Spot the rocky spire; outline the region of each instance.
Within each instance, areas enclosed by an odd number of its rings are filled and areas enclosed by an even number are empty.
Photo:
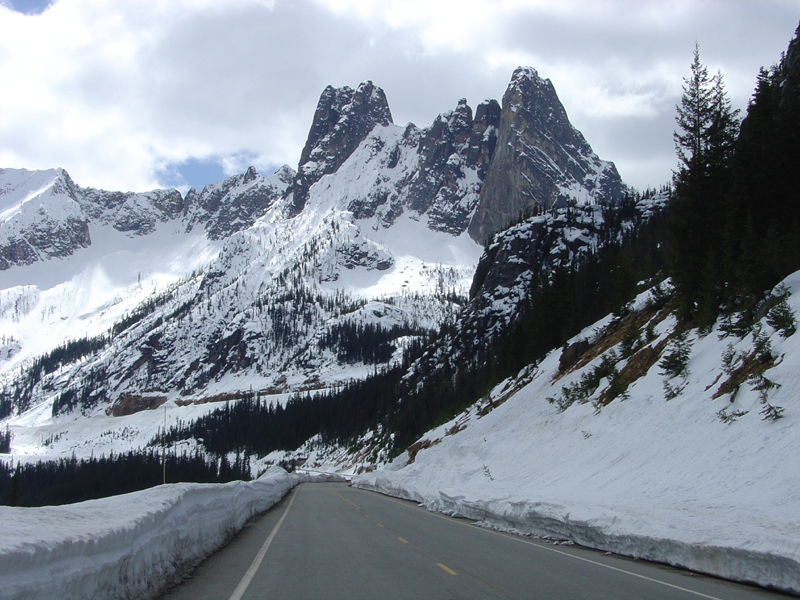
[[[536,207],[548,208],[554,205],[563,205],[569,201],[592,202],[604,199],[616,201],[621,197],[624,187],[613,163],[600,160],[579,131],[572,126],[551,82],[540,77],[534,68],[520,66],[514,73],[503,98],[496,146],[469,229],[472,238],[481,243],[521,214]]]
[[[320,97],[306,143],[302,152],[296,176],[290,190],[292,195],[291,214],[297,214],[302,210],[307,200],[309,188],[323,176],[335,172],[377,125],[387,125],[393,122],[390,110],[383,90],[366,80],[355,90],[349,87],[335,88],[328,86]]]
[[[486,100],[479,105],[473,118],[472,110],[465,99],[460,99],[455,110],[439,115],[423,133],[419,143],[419,167],[408,190],[409,207],[418,213],[427,214],[429,227],[436,230],[458,235],[464,231],[477,202],[477,195],[494,150],[501,106],[494,100]],[[471,180],[466,174],[470,171],[476,172]]]

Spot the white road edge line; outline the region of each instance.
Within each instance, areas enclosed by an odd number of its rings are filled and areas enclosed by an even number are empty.
[[[512,534],[507,534],[488,528],[476,526],[442,514],[424,509],[424,512],[430,515],[445,519],[451,522],[466,526],[473,527],[477,529],[498,535],[506,538],[575,559],[596,565],[604,568],[622,573],[694,595],[711,600],[721,600],[720,598],[699,592],[673,584],[623,569],[578,556],[565,552],[515,536]],[[398,499],[384,494],[380,494],[388,499],[412,509],[422,510],[420,506],[410,506],[416,501],[410,500]]]
[[[530,545],[571,558],[589,563],[638,578],[654,583],[685,592],[689,594],[712,600],[721,600],[720,598],[699,592],[673,584],[623,569],[578,556],[526,540],[518,538],[512,535],[507,535],[513,540]],[[480,528],[492,533],[503,535],[501,532],[494,531],[490,529]]]
[[[242,579],[230,598],[230,600],[240,600],[260,566],[272,542],[288,513],[296,497],[296,492],[297,486],[292,491],[292,496],[282,516],[273,529]]]

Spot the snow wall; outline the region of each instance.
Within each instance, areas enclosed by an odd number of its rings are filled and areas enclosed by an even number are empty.
[[[606,377],[588,397],[559,408],[556,399],[563,399],[613,353],[618,373],[629,365],[619,341],[585,363],[563,373],[560,364],[561,350],[554,350],[537,365],[498,385],[490,394],[449,421],[424,434],[413,457],[406,452],[378,470],[352,478],[352,485],[412,500],[449,515],[457,513],[495,527],[571,541],[587,547],[678,566],[736,581],[747,582],[800,595],[800,348],[800,331],[786,336],[763,319],[745,338],[725,334],[718,324],[708,332],[691,331],[687,339],[690,357],[681,392],[669,400],[664,391],[665,375],[658,361],[638,374],[623,395],[607,403],[599,398],[610,381]],[[767,397],[751,377],[732,392],[721,393],[728,378],[724,355],[733,356],[736,370],[757,353],[759,344],[770,348],[773,361],[762,376],[775,386],[769,390],[769,404],[786,410],[778,420],[764,419]],[[651,321],[653,339],[642,342],[642,349],[668,342],[678,323],[672,315]],[[800,271],[784,279],[790,310],[800,316],[800,275]],[[601,341],[611,314],[571,340]],[[634,311],[646,307],[647,291],[634,302]]]
[[[31,508],[0,507],[0,598],[32,600],[60,598],[65,600],[127,598],[147,599],[155,597],[171,584],[179,582],[193,567],[228,541],[252,516],[273,507],[294,485],[319,478],[306,475],[292,475],[275,466],[255,481],[223,484],[168,484],[138,492],[68,505]]]
[[[800,596],[800,563],[792,557],[770,548],[735,548],[646,535],[635,531],[636,523],[628,522],[624,515],[595,514],[587,518],[576,517],[562,506],[532,501],[524,502],[496,499],[492,500],[470,499],[462,495],[451,496],[443,492],[425,493],[392,479],[391,475],[385,472],[377,476],[370,474],[353,478],[352,486],[416,502],[430,510],[453,516],[476,520],[489,527],[525,535],[568,540],[586,547],[675,566],[730,580],[755,584]]]

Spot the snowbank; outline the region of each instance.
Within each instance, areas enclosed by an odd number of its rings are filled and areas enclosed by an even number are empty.
[[[708,529],[720,524],[715,511],[694,511],[693,515],[682,515],[680,508],[672,518],[657,509],[633,511],[626,507],[588,506],[570,503],[558,504],[508,497],[485,500],[478,494],[451,496],[395,479],[384,473],[354,477],[353,486],[415,501],[431,510],[458,517],[473,519],[488,527],[550,539],[569,540],[583,546],[677,566],[735,581],[751,583],[796,594],[800,593],[800,556],[797,539],[792,540],[792,531],[782,536],[773,535],[739,544],[723,533],[715,542],[707,535]]]
[[[3,524],[0,539],[0,596],[5,599],[53,599],[153,598],[168,584],[177,581],[195,565],[222,545],[254,515],[273,506],[296,484],[314,479],[307,475],[291,475],[276,466],[254,481],[223,484],[169,484],[134,493],[68,505],[36,508],[0,507],[0,520]]]
[[[565,376],[558,376],[559,351],[554,352],[524,379],[504,383],[492,392],[492,401],[506,400],[487,413],[485,401],[423,436],[415,457],[405,453],[383,469],[353,478],[353,485],[416,501],[432,510],[460,514],[496,526],[540,536],[550,536],[615,553],[662,562],[734,580],[800,593],[800,436],[800,332],[784,339],[762,320],[763,332],[769,335],[775,363],[764,374],[778,385],[769,390],[769,403],[785,409],[782,419],[765,421],[759,392],[747,381],[736,394],[725,393],[714,397],[726,378],[723,355],[733,349],[739,358],[754,351],[754,336],[721,338],[718,328],[703,337],[696,330],[690,334],[691,354],[684,390],[671,400],[665,398],[661,368],[656,364],[628,388],[628,395],[603,406],[592,404],[608,383],[602,384],[586,403],[576,402],[562,411],[547,398],[559,398],[564,387],[576,383],[600,358]],[[785,280],[792,293],[788,303],[796,315],[800,314],[800,272]],[[656,326],[654,345],[668,335],[676,322],[671,317]]]

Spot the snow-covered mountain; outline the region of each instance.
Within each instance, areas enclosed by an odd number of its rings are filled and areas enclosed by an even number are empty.
[[[112,192],[77,186],[64,169],[30,171],[23,169],[0,169],[0,271],[53,259],[63,259],[93,244],[91,229],[111,228],[130,237],[151,235],[162,224],[171,224],[173,229],[189,232],[202,223],[209,239],[219,240],[252,225],[278,199],[284,195],[294,173],[287,165],[268,178],[261,176],[252,167],[245,173],[205,187],[202,192],[191,189],[184,198],[174,189],[137,193]],[[25,278],[25,272],[21,272],[16,278]]]
[[[267,178],[251,169],[198,191],[159,190],[142,194],[109,192],[78,187],[62,169],[40,172],[7,169],[0,172],[2,198],[0,297],[0,365],[2,417],[34,410],[19,423],[60,423],[90,415],[129,413],[121,404],[143,407],[203,402],[249,392],[276,394],[324,387],[364,376],[399,359],[408,341],[454,320],[467,299],[482,247],[471,231],[492,232],[506,224],[476,223],[485,182],[493,168],[498,143],[526,144],[533,130],[555,142],[537,151],[540,158],[555,150],[571,166],[563,173],[526,171],[521,194],[530,201],[526,208],[618,198],[624,188],[611,164],[600,162],[568,121],[551,85],[531,69],[516,70],[503,104],[487,99],[473,112],[464,99],[425,127],[394,125],[384,92],[371,83],[323,91],[297,171],[285,166]],[[604,188],[592,177],[575,178],[575,165],[588,162],[616,184]],[[517,213],[494,198],[491,214]],[[559,116],[552,122],[534,117],[540,112]],[[366,347],[353,356],[346,347]],[[44,439],[64,429],[54,425]]]

